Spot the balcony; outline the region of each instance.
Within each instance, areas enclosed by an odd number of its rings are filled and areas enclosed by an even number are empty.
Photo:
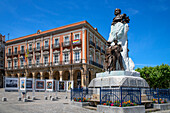
[[[33,52],[33,49],[31,48],[28,49],[29,52]]]
[[[103,69],[103,65],[99,64],[96,62],[90,60],[89,63],[98,67]]]
[[[94,48],[95,47],[95,43],[92,41],[90,41],[90,46],[91,44]]]
[[[45,50],[49,50],[50,46],[49,48],[49,45],[42,46],[42,49]]]
[[[13,52],[13,55],[18,55],[18,51],[14,51],[16,52]]]
[[[63,42],[62,45],[63,47],[67,47],[70,46],[70,41],[66,41],[68,42]]]
[[[99,46],[97,45],[96,44],[96,49],[100,51],[101,50]]]
[[[25,52],[26,51],[22,50],[17,53],[21,54],[25,54]]]
[[[72,44],[75,45],[80,45],[81,43],[81,39],[75,39],[77,40],[73,40]]]
[[[60,48],[60,44],[58,43],[54,44],[52,46],[53,49]]]
[[[34,51],[41,51],[40,46],[36,46],[38,47],[34,48]]]
[[[101,49],[101,53],[105,54],[105,50]]]
[[[12,55],[11,51],[10,53],[6,53],[6,56],[12,56]]]

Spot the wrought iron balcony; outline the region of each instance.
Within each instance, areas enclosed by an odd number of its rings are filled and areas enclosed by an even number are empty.
[[[6,56],[12,56],[12,52],[8,53],[6,53]]]
[[[24,54],[26,52],[23,50],[18,51],[19,54]]]
[[[54,44],[52,46],[53,49],[58,48],[60,48],[60,44],[58,43]]]
[[[50,46],[49,48],[49,45],[42,46],[42,49],[45,50],[49,50]]]
[[[100,51],[101,50],[99,46],[97,45],[96,44],[96,49]]]
[[[103,65],[99,64],[96,62],[90,60],[89,63],[96,66],[100,68],[103,68]]]
[[[68,42],[63,42],[62,45],[64,47],[70,46],[70,41],[66,41]]]
[[[101,49],[101,52],[105,54],[105,50]]]
[[[90,45],[94,46],[95,48],[95,43],[92,41],[90,41]]]

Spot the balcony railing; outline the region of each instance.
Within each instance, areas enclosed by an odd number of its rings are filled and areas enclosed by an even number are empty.
[[[105,50],[101,49],[101,52],[105,54]]]
[[[70,46],[70,41],[65,41],[67,42],[63,42],[62,45],[64,47]]]
[[[90,60],[90,62],[89,63],[96,66],[100,68],[103,68],[103,65],[99,64],[96,62]]]
[[[49,45],[46,45],[41,47],[43,48],[41,49],[45,50],[49,50]]]
[[[99,46],[97,45],[96,44],[96,49],[100,51],[101,50]]]
[[[14,51],[13,54],[14,55],[18,55],[18,51]]]
[[[95,48],[95,43],[92,41],[90,41],[90,45],[94,46]]]
[[[54,44],[52,46],[53,49],[58,48],[60,48],[60,44],[58,43]]]
[[[26,52],[23,50],[18,51],[19,54],[24,54]]]
[[[6,53],[6,56],[12,56],[12,53]]]
[[[40,46],[36,46],[38,47],[34,48],[35,51],[40,51],[40,49],[41,51]]]

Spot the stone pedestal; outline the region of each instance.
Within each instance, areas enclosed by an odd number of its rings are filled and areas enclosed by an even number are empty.
[[[165,103],[163,104],[156,104],[152,105],[154,106],[154,108],[162,110],[166,110],[170,109],[170,103]]]
[[[31,96],[27,95],[27,99],[30,99],[30,97]]]
[[[51,101],[54,101],[55,100],[54,97],[51,97]]]
[[[71,104],[74,105],[81,107],[85,106],[89,106],[89,102],[81,102],[71,101]]]

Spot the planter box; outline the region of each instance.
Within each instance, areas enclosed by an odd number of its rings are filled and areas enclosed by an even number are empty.
[[[71,101],[71,104],[74,105],[81,107],[85,106],[89,106],[89,102],[81,102]]]
[[[156,104],[152,105],[154,106],[154,108],[162,110],[166,110],[170,109],[170,103],[165,103],[163,104]]]
[[[98,112],[107,113],[145,113],[145,106],[141,105],[139,106],[135,106],[121,107],[110,106],[102,105],[97,105],[97,110]]]

